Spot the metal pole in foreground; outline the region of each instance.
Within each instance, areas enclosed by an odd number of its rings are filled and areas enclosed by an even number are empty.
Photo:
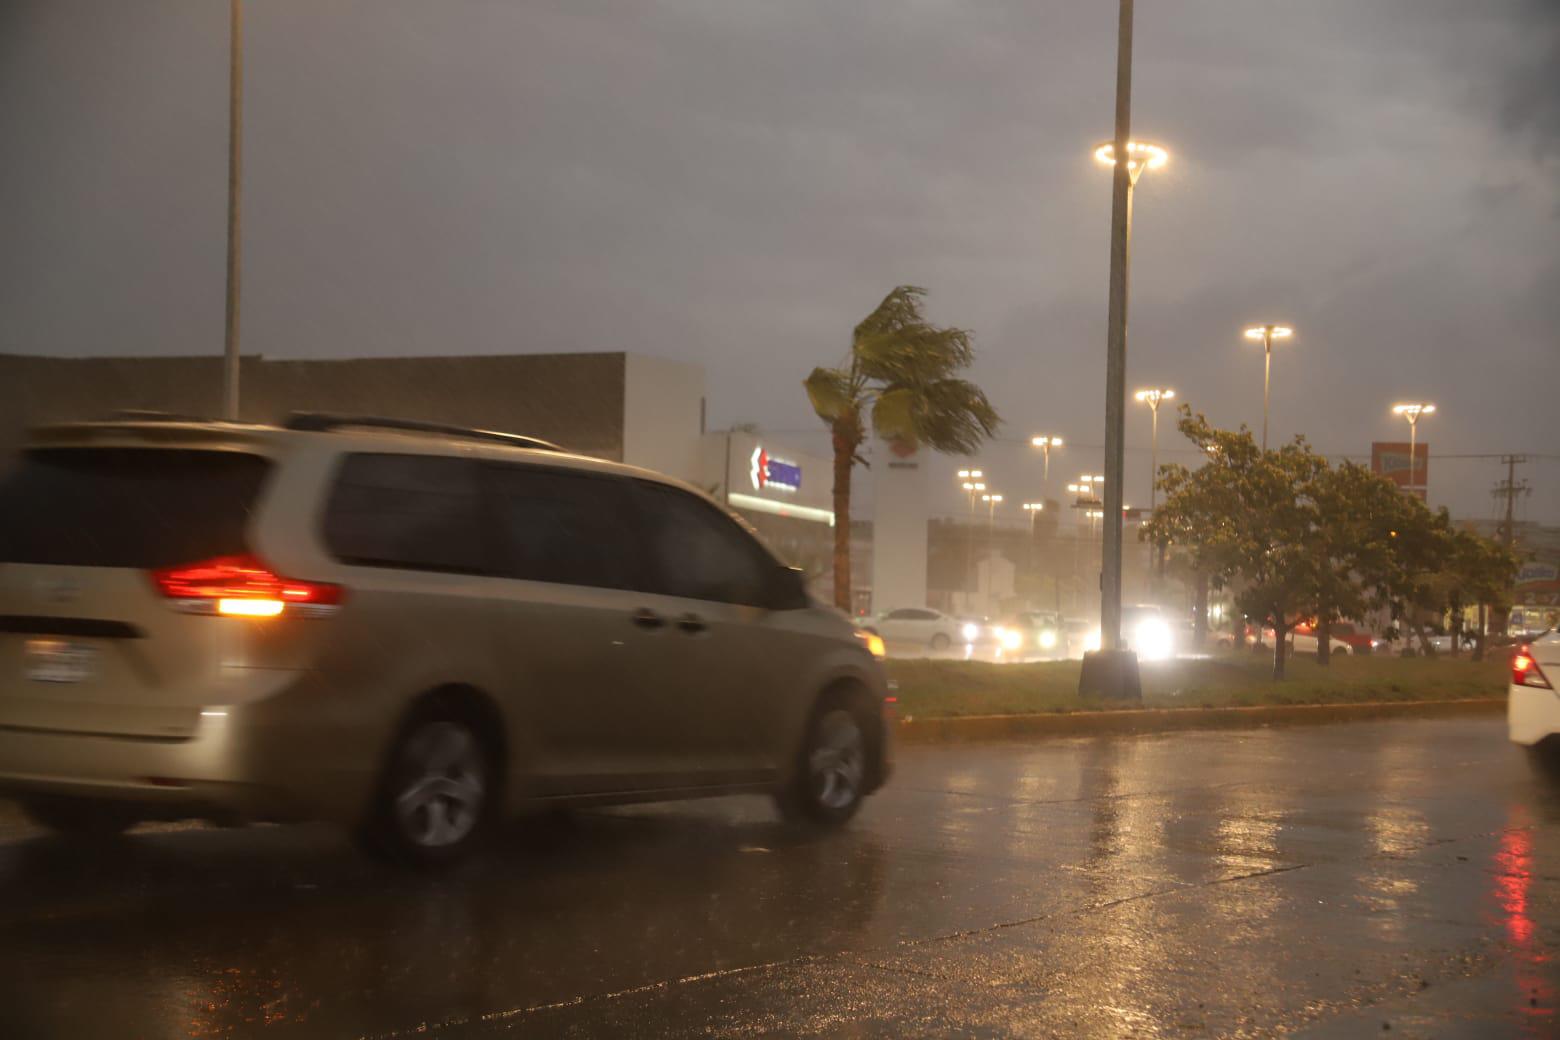
[[[239,417],[240,371],[239,337],[240,319],[240,247],[242,103],[242,0],[230,0],[230,102],[229,125],[228,200],[223,411],[224,418],[236,421]]]
[[[1128,285],[1133,171],[1129,170],[1130,109],[1133,0],[1120,0],[1114,144],[1108,327],[1105,408],[1104,525],[1101,570],[1101,650],[1121,651],[1122,561],[1122,507],[1124,488],[1124,461]]]

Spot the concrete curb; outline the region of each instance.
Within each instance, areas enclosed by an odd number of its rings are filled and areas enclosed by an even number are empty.
[[[1321,724],[1393,718],[1437,718],[1492,715],[1505,712],[1506,698],[1239,707],[1106,710],[1063,713],[922,718],[904,719],[899,723],[897,737],[903,744],[926,744],[1016,740],[1064,736],[1153,733],[1197,729],[1251,728],[1272,725]]]

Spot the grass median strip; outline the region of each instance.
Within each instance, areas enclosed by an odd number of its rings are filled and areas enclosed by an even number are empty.
[[[889,659],[887,672],[898,684],[900,718],[942,718],[963,716],[1087,712],[1125,708],[1181,708],[1448,700],[1505,696],[1508,671],[1504,658],[1475,663],[1467,659],[1354,656],[1338,657],[1325,669],[1307,657],[1288,662],[1288,678],[1275,682],[1270,677],[1271,659],[1253,653],[1142,665],[1143,703],[1119,704],[1078,696],[1079,662],[994,663],[971,661]]]

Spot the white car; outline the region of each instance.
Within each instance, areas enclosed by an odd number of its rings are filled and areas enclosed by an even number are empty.
[[[1508,707],[1508,730],[1511,741],[1528,749],[1530,754],[1553,769],[1560,769],[1560,694],[1555,684],[1560,681],[1560,633],[1550,632],[1519,648],[1512,657]]]
[[[863,627],[880,635],[887,644],[903,647],[923,647],[940,653],[957,644],[973,643],[981,637],[982,631],[978,624],[962,620],[930,608],[899,608],[887,611]]]
[[[1290,650],[1296,654],[1316,654],[1319,649],[1319,639],[1318,634],[1314,633],[1290,633]],[[1329,640],[1330,654],[1335,655],[1347,655],[1353,651],[1349,643],[1332,636]]]

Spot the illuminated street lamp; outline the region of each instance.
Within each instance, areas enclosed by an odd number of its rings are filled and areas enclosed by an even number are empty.
[[[1043,492],[1048,494],[1049,488],[1049,468],[1050,452],[1053,447],[1063,447],[1063,440],[1060,436],[1042,435],[1036,435],[1031,438],[1031,445],[1042,450],[1044,463],[1043,476]]]
[[[1157,417],[1160,404],[1175,397],[1175,390],[1166,388],[1149,388],[1138,390],[1134,396],[1138,402],[1147,404],[1150,408],[1152,417],[1151,452],[1151,483],[1150,514],[1154,510],[1157,497]]]
[[[1259,340],[1263,343],[1265,356],[1263,410],[1262,451],[1267,451],[1268,437],[1272,343],[1276,339],[1287,339],[1293,335],[1293,328],[1276,324],[1264,324],[1245,329],[1244,335],[1247,339]]]
[[[1432,403],[1411,402],[1413,403],[1401,403],[1394,405],[1392,411],[1406,419],[1410,427],[1410,450],[1408,479],[1405,485],[1411,490],[1415,487],[1414,478],[1417,471],[1417,424],[1422,416],[1435,413],[1437,407]]]
[[[1117,66],[1115,137],[1093,149],[1095,160],[1113,168],[1105,411],[1105,466],[1112,479],[1105,484],[1105,524],[1101,563],[1101,651],[1113,655],[1122,651],[1121,635],[1123,527],[1119,508],[1124,490],[1128,284],[1133,197],[1136,183],[1145,170],[1162,168],[1168,161],[1168,151],[1159,145],[1130,138],[1130,96],[1133,0],[1120,0]],[[1135,677],[1135,663],[1128,666]],[[1126,685],[1136,687],[1135,679]]]

